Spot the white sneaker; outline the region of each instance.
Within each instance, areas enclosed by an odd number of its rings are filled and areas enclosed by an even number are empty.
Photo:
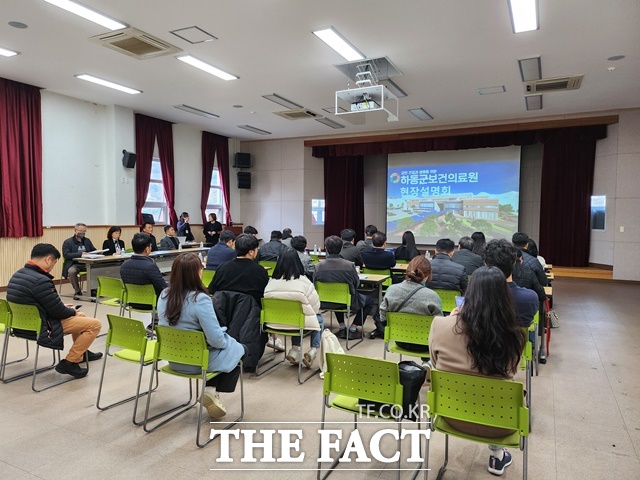
[[[317,348],[313,347],[309,349],[309,351],[305,353],[303,357],[303,361],[304,365],[308,368],[312,368],[312,365],[317,355]]]
[[[281,352],[285,351],[285,349],[284,345],[281,340],[277,337],[269,337],[268,341],[266,345],[268,347],[276,350]]]
[[[226,415],[226,409],[220,400],[218,395],[213,387],[205,387],[203,405],[212,419],[220,419]]]
[[[287,355],[286,356],[286,360],[295,365],[298,365],[301,357],[301,347],[299,346],[293,346],[289,351]]]

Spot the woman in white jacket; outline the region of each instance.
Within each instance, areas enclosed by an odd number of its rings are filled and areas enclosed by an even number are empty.
[[[321,332],[323,328],[323,321],[322,316],[318,314],[320,307],[319,297],[312,282],[305,275],[305,271],[297,252],[291,248],[287,248],[279,257],[273,273],[265,289],[264,298],[270,298],[299,301],[302,305],[303,312],[305,316],[305,330],[311,330],[311,349],[304,354],[302,361],[306,367],[310,369],[317,355],[317,351],[320,346]],[[301,341],[300,336],[293,336],[292,341],[292,347],[286,356],[287,360],[294,364],[298,364],[301,356]]]

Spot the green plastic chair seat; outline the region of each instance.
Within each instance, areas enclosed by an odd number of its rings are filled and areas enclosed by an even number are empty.
[[[465,433],[466,432],[461,432],[450,426],[443,417],[439,417],[434,420],[434,429],[438,432],[481,443],[490,443],[496,445],[507,447],[515,449],[519,449],[520,445],[520,433],[517,431],[507,436],[501,437],[491,437],[490,442],[487,442],[487,437],[478,436]]]
[[[201,373],[190,374],[177,371],[167,365],[162,367],[159,371],[168,374],[176,376],[183,378],[194,379],[198,380],[201,379],[202,375]],[[219,372],[206,372],[206,379],[209,380],[219,375]]]
[[[140,363],[140,351],[128,349],[123,349],[116,352],[112,355],[122,360],[136,363]],[[146,344],[146,350],[144,356],[143,365],[150,365],[153,361],[153,354],[155,346],[156,340],[148,340]]]

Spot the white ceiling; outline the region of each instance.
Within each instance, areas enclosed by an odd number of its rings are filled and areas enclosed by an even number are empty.
[[[423,128],[507,119],[530,119],[535,117],[640,107],[640,4],[639,0],[540,0],[540,30],[513,35],[506,0],[403,0],[392,2],[349,0],[183,0],[84,0],[87,6],[173,44],[199,58],[238,76],[239,80],[226,82],[176,60],[174,55],[139,61],[89,41],[89,37],[108,32],[105,28],[39,0],[0,0],[0,47],[16,50],[22,54],[10,58],[0,57],[0,77],[39,86],[56,93],[106,105],[115,104],[170,121],[195,125],[209,131],[241,139],[303,137]],[[388,57],[403,74],[392,78],[409,96],[400,99],[399,122],[368,122],[363,125],[351,125],[345,117],[326,114],[322,109],[334,105],[335,91],[347,89],[347,79],[334,65],[347,62],[310,32],[332,25],[369,58]],[[526,112],[517,59],[541,55],[543,77],[585,74],[580,90],[544,94],[543,111]],[[313,120],[289,121],[271,112],[286,109],[261,97],[274,92],[347,126],[337,131]],[[128,95],[73,78],[84,72],[144,91],[139,95]],[[192,45],[168,32],[195,25],[219,38],[211,42]],[[220,115],[219,119],[208,119],[172,108],[177,104],[185,104]],[[406,110],[422,106],[436,119],[420,122]],[[507,93],[481,96],[477,88],[504,85]],[[273,133],[263,137],[236,128],[245,123]],[[8,26],[9,20],[28,24],[27,30]],[[624,60],[609,62],[608,56],[626,55]]]

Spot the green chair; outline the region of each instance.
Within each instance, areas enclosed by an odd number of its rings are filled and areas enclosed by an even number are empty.
[[[149,392],[140,394],[140,390],[144,367],[153,364],[153,356],[156,340],[147,340],[145,327],[140,321],[120,316],[108,314],[109,328],[106,341],[106,345],[98,391],[96,406],[101,412],[135,399],[132,422],[136,425],[142,425],[142,422],[137,420],[137,413],[139,398]],[[111,354],[111,347],[121,348],[113,353],[113,357],[125,361],[139,364],[139,372],[136,391],[134,395],[107,405],[100,405],[103,384],[107,360]],[[158,375],[156,371],[156,389],[158,384]]]
[[[332,312],[339,312],[346,313],[346,323],[348,323],[351,312],[351,296],[349,287],[346,283],[324,282],[315,281],[315,287],[320,300],[322,310],[330,312],[330,329],[332,326],[333,317]],[[348,334],[346,342],[346,349],[349,350],[361,343],[364,339],[364,329],[362,329],[362,337],[354,344],[350,348]],[[336,306],[327,308],[326,304],[332,304]],[[348,324],[347,328],[351,327]]]
[[[529,332],[533,330],[534,326],[533,321],[528,329],[524,329],[526,337],[526,341],[522,356],[521,358],[520,369],[525,371],[526,379],[525,383],[526,397],[526,404],[529,410],[529,431],[532,432],[532,407],[531,403],[532,397],[532,381],[533,363],[532,365],[533,357],[533,348],[532,343],[529,339]]]
[[[431,421],[431,430],[445,434],[445,460],[438,473],[438,480],[444,474],[448,461],[449,435],[477,442],[519,449],[523,451],[523,479],[527,478],[527,463],[528,459],[527,438],[529,431],[529,419],[528,410],[524,403],[523,383],[506,380],[440,371],[432,368],[430,389],[427,395],[427,411]],[[475,424],[515,430],[512,434],[502,437],[485,437],[464,433],[454,428],[446,422],[445,418],[470,422]],[[429,437],[427,437],[427,461],[425,479],[427,479],[429,470],[428,457]]]
[[[208,288],[215,275],[215,271],[213,270],[208,270],[204,269],[202,272],[202,282],[205,287]]]
[[[534,315],[532,323],[529,328],[529,332],[533,332],[532,357],[533,366],[535,367],[535,375],[538,376],[539,372],[539,349],[540,351],[539,338],[540,338],[538,334],[539,330],[539,310]]]
[[[129,254],[130,253],[134,253],[133,248],[126,248],[125,251],[125,253]]]
[[[153,367],[154,371],[189,379],[189,398],[187,402],[151,416],[149,415],[153,386],[153,374],[150,378],[143,429],[149,433],[189,410],[199,402],[196,445],[201,448],[210,443],[215,437],[210,438],[203,442],[200,437],[201,428],[204,406],[204,396],[206,381],[220,374],[219,372],[207,372],[209,356],[206,340],[203,332],[163,326],[158,326],[156,330],[158,339],[153,352]],[[159,369],[158,364],[161,360],[199,367],[202,370],[198,373],[190,374],[181,373],[174,370],[168,365]],[[238,418],[225,426],[224,430],[231,428],[244,418],[244,397],[242,371],[240,375],[241,405],[241,412]],[[151,427],[149,423],[172,413],[174,414]],[[193,380],[195,380],[195,398],[193,394]],[[202,390],[199,394],[199,384],[202,380]],[[242,362],[239,363],[242,369]]]
[[[55,368],[56,361],[60,363],[60,350],[52,350],[52,364],[45,367],[38,368],[38,358],[40,345],[37,342],[41,330],[42,322],[38,308],[32,305],[26,305],[7,302],[10,313],[8,327],[5,333],[5,340],[0,368],[2,375],[0,379],[4,383],[8,383],[25,377],[32,376],[32,390],[35,392],[40,392],[48,389],[76,379],[75,377],[69,376],[64,376],[57,382],[41,387],[36,387],[37,374]],[[6,379],[6,371],[9,336],[13,336],[27,340],[36,342],[35,357],[33,370],[15,375]],[[88,360],[86,360],[86,366],[88,369]]]
[[[319,254],[309,253],[309,255],[311,258],[315,266],[316,265],[318,264],[320,260],[319,259]]]
[[[305,324],[305,317],[302,308],[302,304],[297,301],[267,298],[263,298],[260,318],[260,322],[263,332],[285,336],[285,353],[287,349],[287,337],[292,336],[300,336],[302,344],[302,338],[312,332],[308,330],[305,332],[304,328]],[[310,378],[320,372],[319,368],[314,370],[303,379],[301,378],[302,364],[302,355],[300,355],[298,366],[298,380],[299,384],[303,384]],[[257,366],[255,375],[259,376],[274,368],[284,362],[284,358],[267,369],[259,373],[259,367],[275,360],[276,351],[274,348],[272,358]],[[269,324],[276,325],[270,328]]]
[[[443,313],[449,313],[453,311],[456,307],[455,296],[461,296],[461,292],[455,290],[433,289],[433,291],[437,293],[440,298],[442,302],[442,309]]]
[[[396,259],[396,264],[408,264],[409,262],[409,260]]]
[[[109,306],[118,307],[119,310],[118,314],[121,315],[123,307],[124,291],[123,281],[119,278],[103,276],[97,276],[98,285],[95,302],[96,304],[93,317],[96,318],[97,314],[98,304],[108,305]],[[107,298],[107,300],[102,300],[103,298]]]
[[[262,260],[258,262],[261,266],[270,268],[267,271],[269,277],[271,277],[275,268],[277,261],[272,261]]]
[[[6,347],[4,342],[8,342],[9,328],[10,330],[11,313],[9,309],[7,301],[3,299],[0,299],[0,333],[5,334],[6,336],[3,342],[3,352]],[[26,348],[26,356],[20,359],[5,363],[8,365],[18,363],[27,359],[29,355],[29,342],[25,340]],[[3,370],[5,366],[4,360],[0,360],[0,379],[3,379]],[[3,353],[0,353],[0,359],[4,359]]]
[[[326,409],[331,408],[350,413],[354,415],[354,430],[358,430],[358,418],[363,416],[394,421],[397,423],[398,433],[397,451],[401,453],[401,445],[400,434],[402,427],[402,417],[398,415],[389,415],[387,411],[380,412],[366,408],[362,401],[375,402],[390,406],[389,412],[401,411],[403,403],[403,387],[400,381],[399,367],[397,363],[389,361],[365,357],[334,353],[326,353],[327,370],[325,374],[323,386],[323,403],[320,430],[325,429]],[[346,449],[346,445],[326,471],[322,476],[322,464],[318,464],[317,479],[324,480],[332,473]],[[402,454],[398,461],[398,480],[401,474],[400,465]],[[413,478],[417,476],[422,464],[421,462],[416,469]]]
[[[86,271],[80,271],[82,272],[78,272],[78,276],[79,286],[82,291],[84,288],[84,280],[86,277]],[[65,277],[61,276],[59,280],[59,286],[58,293],[61,294],[62,290],[63,279],[68,279],[68,276]],[[64,268],[64,263],[66,263],[66,259],[63,263],[63,270]]]
[[[434,317],[430,316],[396,312],[387,312],[386,316],[387,322],[384,334],[384,351],[383,356],[386,360],[387,351],[399,354],[402,362],[402,355],[424,358],[430,358],[428,347],[429,343],[429,331]],[[415,351],[406,349],[397,345],[397,342],[403,342],[416,344],[426,347],[421,351]]]
[[[124,297],[122,313],[125,311],[129,311],[129,318],[131,318],[131,312],[134,311],[147,313],[151,313],[151,325],[153,330],[155,326],[157,296],[153,284],[137,285],[124,283]],[[146,306],[149,308],[141,308],[141,306]]]

